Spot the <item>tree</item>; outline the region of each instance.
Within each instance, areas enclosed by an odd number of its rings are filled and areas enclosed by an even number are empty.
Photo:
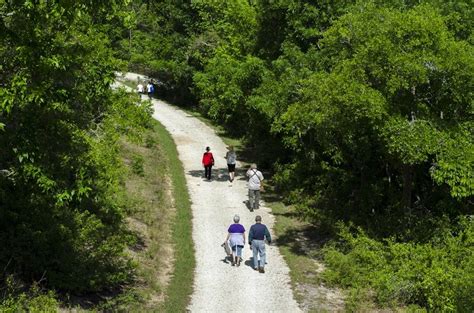
[[[283,133],[286,145],[295,152],[296,178],[310,195],[305,211],[310,214],[316,208],[332,210],[339,219],[352,215],[382,211],[410,210],[416,208],[418,212],[467,212],[469,199],[473,192],[473,184],[472,131],[472,47],[465,42],[456,40],[446,27],[444,18],[432,7],[424,5],[404,11],[367,5],[361,5],[342,17],[325,33],[322,43],[320,68],[326,70],[302,81],[302,99],[291,105],[278,121],[275,131]],[[310,168],[304,175],[299,167]]]
[[[118,185],[120,174],[113,143],[114,134],[106,131],[106,123],[113,112],[111,84],[114,80],[114,63],[107,39],[98,26],[119,6],[120,2],[60,1],[42,1],[4,2],[0,5],[1,24],[0,39],[1,74],[0,99],[0,123],[4,126],[0,133],[0,144],[4,147],[0,156],[0,239],[2,243],[0,254],[0,266],[10,273],[15,273],[28,282],[44,277],[52,287],[68,290],[95,290],[124,281],[128,276],[128,265],[122,254],[128,237],[124,236],[123,213],[112,199]]]

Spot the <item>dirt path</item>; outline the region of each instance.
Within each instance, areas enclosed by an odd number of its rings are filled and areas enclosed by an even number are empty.
[[[244,202],[247,198],[246,179],[238,175],[232,184],[228,182],[225,156],[226,146],[210,127],[188,114],[161,101],[153,100],[154,112],[153,117],[163,124],[173,137],[186,173],[187,184],[192,203],[193,219],[193,238],[196,251],[196,263],[194,292],[188,309],[193,312],[299,312],[300,310],[293,296],[290,285],[289,270],[276,246],[267,246],[267,263],[265,275],[254,271],[251,266],[251,252],[247,244],[244,250],[244,263],[239,267],[233,267],[225,261],[224,251],[220,246],[227,234],[227,228],[231,224],[234,214],[239,214],[248,235],[248,230],[253,223],[256,214],[261,215],[265,224],[271,228],[275,220],[265,205],[255,212],[249,212]],[[205,146],[210,146],[215,158],[215,166],[213,170],[213,180],[209,182],[203,179],[203,170],[200,162]],[[125,78],[136,81],[138,75],[127,73]]]

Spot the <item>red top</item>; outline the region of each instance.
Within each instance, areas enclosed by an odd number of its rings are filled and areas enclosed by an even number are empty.
[[[206,152],[203,154],[202,163],[205,166],[209,166],[214,164],[214,160],[213,156],[211,152]]]

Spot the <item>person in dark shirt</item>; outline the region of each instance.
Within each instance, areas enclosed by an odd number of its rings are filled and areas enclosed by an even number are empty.
[[[253,254],[253,267],[261,273],[265,272],[264,268],[266,263],[265,238],[269,245],[271,242],[271,236],[268,229],[265,225],[261,223],[262,219],[260,215],[257,215],[255,218],[256,224],[252,225],[249,231],[249,236],[248,241],[252,250]],[[258,256],[261,258],[259,263]]]

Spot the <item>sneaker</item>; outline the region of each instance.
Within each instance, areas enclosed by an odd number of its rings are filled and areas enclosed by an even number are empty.
[[[260,273],[265,273],[264,267],[260,267],[259,270]]]
[[[255,271],[259,271],[259,268],[257,267],[254,268]]]

